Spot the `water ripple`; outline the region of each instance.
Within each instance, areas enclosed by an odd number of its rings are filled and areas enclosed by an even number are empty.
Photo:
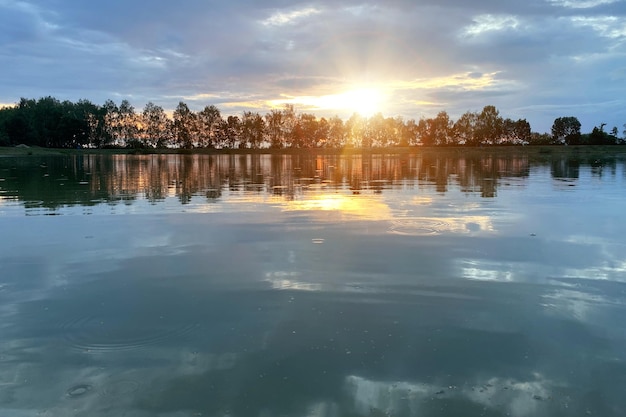
[[[198,323],[181,323],[177,325],[159,323],[159,319],[141,326],[135,326],[131,327],[127,324],[118,322],[109,322],[94,316],[86,316],[72,319],[61,324],[60,327],[67,342],[75,349],[85,352],[120,351],[140,349],[152,345],[161,344],[170,339],[177,339],[191,332],[198,327]]]
[[[421,236],[436,235],[451,229],[451,224],[448,223],[440,219],[422,218],[407,218],[405,219],[397,219],[392,221],[389,229],[389,233],[412,236]]]

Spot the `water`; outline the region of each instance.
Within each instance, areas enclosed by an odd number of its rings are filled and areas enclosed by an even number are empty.
[[[519,155],[478,157],[407,155],[362,156],[105,156],[0,158],[0,415],[5,416],[313,416],[622,416],[626,414],[626,226],[626,173],[624,157],[588,158]]]

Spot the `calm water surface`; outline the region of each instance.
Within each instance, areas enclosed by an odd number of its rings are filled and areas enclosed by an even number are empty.
[[[625,416],[626,410],[626,172],[624,158],[505,157],[347,156],[101,156],[0,158],[0,416],[213,416],[217,417],[504,416]]]

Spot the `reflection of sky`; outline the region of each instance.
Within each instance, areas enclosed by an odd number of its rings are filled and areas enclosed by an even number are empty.
[[[571,409],[609,417],[623,415],[626,366],[624,352],[624,282],[626,234],[620,211],[622,179],[607,175],[600,181],[582,168],[575,187],[555,188],[548,171],[537,170],[521,185],[500,186],[496,197],[487,199],[453,189],[439,194],[430,188],[386,189],[381,193],[315,188],[287,198],[253,192],[226,192],[211,205],[198,196],[182,207],[179,202],[153,205],[141,200],[112,209],[107,206],[60,208],[60,216],[1,216],[0,227],[8,238],[0,242],[0,330],[0,407],[13,415],[124,415],[268,415],[337,417],[390,415],[407,416],[480,415],[542,416],[570,415]],[[82,396],[68,398],[67,391],[83,383],[93,387]],[[244,403],[255,409],[246,414]]]
[[[381,415],[392,415],[400,410],[408,411],[407,415],[418,415],[425,409],[424,403],[443,403],[452,399],[464,404],[465,409],[464,414],[481,407],[485,409],[505,408],[500,412],[505,412],[509,415],[524,417],[545,414],[548,407],[542,402],[549,399],[550,392],[555,388],[552,382],[544,380],[541,375],[535,375],[534,379],[526,381],[496,378],[491,378],[484,380],[478,380],[458,386],[454,385],[442,386],[440,384],[414,383],[406,381],[377,381],[357,376],[351,375],[346,378],[346,389],[349,393],[354,404],[354,409],[361,415],[367,415],[373,410],[378,410]]]

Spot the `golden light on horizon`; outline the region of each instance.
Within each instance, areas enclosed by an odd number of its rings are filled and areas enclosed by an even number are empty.
[[[368,117],[378,112],[383,110],[385,96],[381,89],[373,88],[359,88],[338,94],[322,97],[322,104],[329,108],[333,108],[343,110],[347,110],[358,113],[363,116]]]
[[[270,103],[275,107],[278,107],[287,104],[309,108],[313,110],[333,110],[345,113],[357,113],[364,117],[368,117],[378,112],[384,112],[385,108],[386,100],[388,94],[382,88],[374,87],[357,87],[340,93],[315,96],[288,96],[284,99],[274,100]]]

